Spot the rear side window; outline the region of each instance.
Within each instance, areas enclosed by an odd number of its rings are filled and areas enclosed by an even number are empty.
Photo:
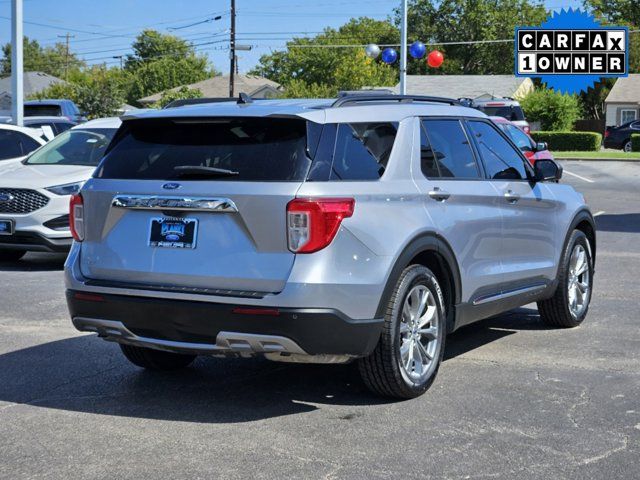
[[[490,179],[496,179],[519,180],[527,178],[527,174],[523,159],[515,149],[499,133],[493,126],[486,122],[474,121],[469,121],[468,124],[477,144],[480,154],[484,163],[487,174]]]
[[[480,178],[480,172],[468,139],[460,120],[453,119],[449,120],[422,120],[421,165],[424,175],[430,178],[442,178],[475,179]]]
[[[61,106],[57,105],[24,105],[24,116],[62,116]]]
[[[489,116],[499,116],[511,121],[524,121],[525,117],[524,113],[521,107],[517,105],[512,105],[508,106],[482,106],[478,108]]]
[[[117,141],[104,158],[95,174],[97,178],[161,180],[183,178],[199,180],[254,181],[301,181],[306,177],[311,161],[307,153],[306,133],[307,127],[305,120],[274,118],[201,118],[195,119],[169,119],[135,120],[125,123]],[[207,170],[217,169],[233,173],[224,175],[207,174]]]
[[[376,180],[380,178],[386,169],[388,161],[396,136],[396,129],[394,125],[389,123],[354,123],[350,124],[339,124],[337,131],[336,142],[331,171],[330,180]]]

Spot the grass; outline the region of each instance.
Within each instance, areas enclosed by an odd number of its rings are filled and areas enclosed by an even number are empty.
[[[620,160],[640,160],[640,152],[634,152],[626,153],[622,151],[611,151],[564,151],[552,152],[555,158],[560,158],[558,159],[567,158],[601,159]]]

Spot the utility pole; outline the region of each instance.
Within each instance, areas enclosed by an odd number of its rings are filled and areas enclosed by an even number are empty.
[[[12,100],[12,115],[13,123],[18,126],[23,126],[24,101],[23,82],[23,0],[12,0],[11,19],[12,17],[12,31],[11,66]]]
[[[400,95],[406,95],[406,81],[407,59],[407,0],[402,0],[401,13],[401,30],[400,75]]]
[[[229,83],[229,97],[234,97],[234,80],[236,59],[235,50],[236,52],[235,43],[236,26],[235,23],[236,17],[235,0],[231,0],[231,5],[230,16],[231,20],[230,35],[230,60]]]
[[[120,63],[120,69],[123,70],[123,61],[124,55],[119,55],[111,57],[114,59],[119,59]]]
[[[65,43],[66,47],[65,54],[65,80],[67,80],[68,74],[69,63],[70,53],[70,46],[69,44],[70,38],[75,38],[75,35],[71,35],[68,32],[64,35],[59,35],[56,37],[61,38],[65,38]]]

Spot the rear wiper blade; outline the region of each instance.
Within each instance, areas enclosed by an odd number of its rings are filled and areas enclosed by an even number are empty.
[[[174,167],[174,171],[176,171],[176,176],[180,177],[185,176],[209,176],[213,177],[220,176],[234,176],[239,174],[239,172],[231,170],[212,167],[192,165],[183,165]]]

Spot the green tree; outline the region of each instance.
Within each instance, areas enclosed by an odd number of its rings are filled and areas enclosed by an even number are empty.
[[[519,101],[529,121],[537,121],[541,123],[541,130],[548,131],[567,131],[572,129],[575,122],[580,116],[581,112],[578,99],[575,95],[565,95],[546,89],[538,88]]]
[[[142,31],[136,38],[132,45],[133,54],[128,55],[126,59],[125,66],[128,70],[134,70],[145,64],[159,59],[163,57],[171,58],[175,60],[194,55],[193,48],[184,40],[172,35],[163,34],[157,31],[150,29]]]
[[[539,2],[528,0],[442,0],[436,2],[432,0],[410,0],[408,12],[408,29],[411,37],[409,41],[420,40],[426,43],[446,42],[503,40],[512,38],[516,26],[539,25],[547,16],[545,7]],[[513,74],[513,42],[465,45],[430,45],[429,48],[437,48],[444,53],[445,61],[439,69],[429,68],[424,60],[409,60],[407,71],[411,74]],[[395,23],[399,22],[398,12]]]
[[[66,73],[77,69],[84,66],[84,62],[80,60],[71,51],[67,58],[66,45],[59,43],[49,47],[42,47],[37,40],[31,40],[27,37],[23,37],[23,52],[24,71],[40,71],[57,77],[64,78]],[[11,74],[11,43],[7,43],[2,48],[2,57],[0,60],[0,77],[4,77]]]
[[[579,98],[579,103],[585,118],[596,119],[600,119],[605,117],[604,102],[614,83],[615,83],[615,79],[611,78],[602,78],[600,82],[595,84],[594,87],[590,88],[585,92],[580,93]]]
[[[637,0],[584,0],[584,5],[591,10],[598,16],[602,17],[611,23],[616,23],[629,24],[640,27],[640,2]]]
[[[168,104],[176,100],[199,98],[203,97],[203,93],[198,89],[191,89],[185,86],[179,89],[175,90],[169,90],[162,93],[160,100],[153,105],[153,108],[162,108]]]

